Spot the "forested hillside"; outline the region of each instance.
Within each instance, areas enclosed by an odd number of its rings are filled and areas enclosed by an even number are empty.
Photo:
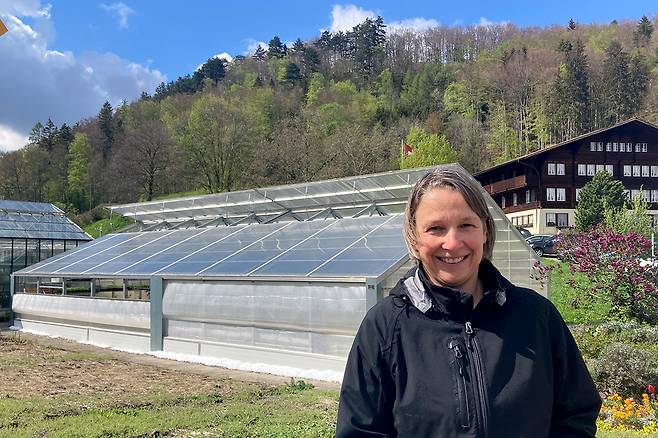
[[[36,123],[27,147],[0,156],[0,198],[53,202],[71,213],[84,212],[100,204],[130,202],[183,192],[214,192],[339,177],[457,160],[468,170],[475,171],[563,140],[635,116],[658,123],[657,44],[652,21],[644,17],[640,20],[598,25],[567,24],[545,28],[518,28],[511,24],[465,27],[437,27],[421,32],[388,32],[381,18],[366,21],[345,33],[324,32],[311,42],[298,40],[288,48],[275,35],[266,49],[260,48],[250,56],[238,56],[231,62],[211,57],[199,70],[157,88],[153,96],[144,93],[136,102],[125,102],[114,108],[107,102],[93,118],[58,127],[49,120]],[[414,150],[413,155],[401,162],[401,143],[404,139]]]

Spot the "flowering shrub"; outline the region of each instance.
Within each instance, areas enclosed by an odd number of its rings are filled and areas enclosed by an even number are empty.
[[[652,354],[646,350],[622,343],[613,343],[602,350],[594,366],[593,377],[600,392],[613,392],[639,396],[646,388],[646,382],[658,380]]]
[[[617,392],[603,399],[603,403],[597,423],[598,430],[621,431],[633,430],[648,435],[658,432],[658,407],[656,402],[654,393],[646,394],[642,394],[641,400],[636,401],[632,398],[622,398]],[[651,384],[648,388],[652,388]]]
[[[578,283],[572,278],[568,281],[570,286],[581,292],[580,300],[585,302],[589,299],[599,299],[604,294],[608,294],[612,304],[612,311],[619,317],[630,317],[640,321],[658,324],[658,267],[641,263],[641,258],[650,248],[651,242],[642,235],[632,232],[621,234],[601,227],[588,232],[567,235],[558,239],[556,246],[557,250],[568,263],[571,273],[578,272],[584,273],[590,281],[589,286]]]

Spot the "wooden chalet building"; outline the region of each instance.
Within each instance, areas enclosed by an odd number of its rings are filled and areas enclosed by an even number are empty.
[[[598,171],[607,171],[623,183],[628,197],[633,197],[640,192],[649,205],[649,213],[653,218],[654,223],[658,223],[658,127],[635,118],[607,128],[598,130],[492,167],[474,175],[501,208],[515,226],[527,228],[532,234],[555,234],[558,229],[575,226],[575,210],[579,191]]]

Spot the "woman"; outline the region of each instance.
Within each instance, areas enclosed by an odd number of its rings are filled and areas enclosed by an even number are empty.
[[[556,309],[549,301],[532,290],[516,287],[503,277],[490,262],[495,238],[494,223],[477,183],[463,171],[439,167],[420,179],[411,191],[405,213],[404,236],[411,256],[418,264],[398,284],[389,295],[367,313],[356,336],[347,364],[341,391],[336,437],[530,437],[594,437],[601,400],[569,331]]]

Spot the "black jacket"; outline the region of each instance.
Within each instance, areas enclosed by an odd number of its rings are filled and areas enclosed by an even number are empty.
[[[421,268],[410,271],[385,299],[376,304],[366,315],[357,334],[349,356],[340,395],[336,437],[482,437],[493,438],[594,437],[601,400],[571,334],[555,307],[546,299],[532,290],[516,287],[504,277],[485,259],[480,266],[479,275],[486,291],[474,310],[471,296],[453,289],[430,286]]]

